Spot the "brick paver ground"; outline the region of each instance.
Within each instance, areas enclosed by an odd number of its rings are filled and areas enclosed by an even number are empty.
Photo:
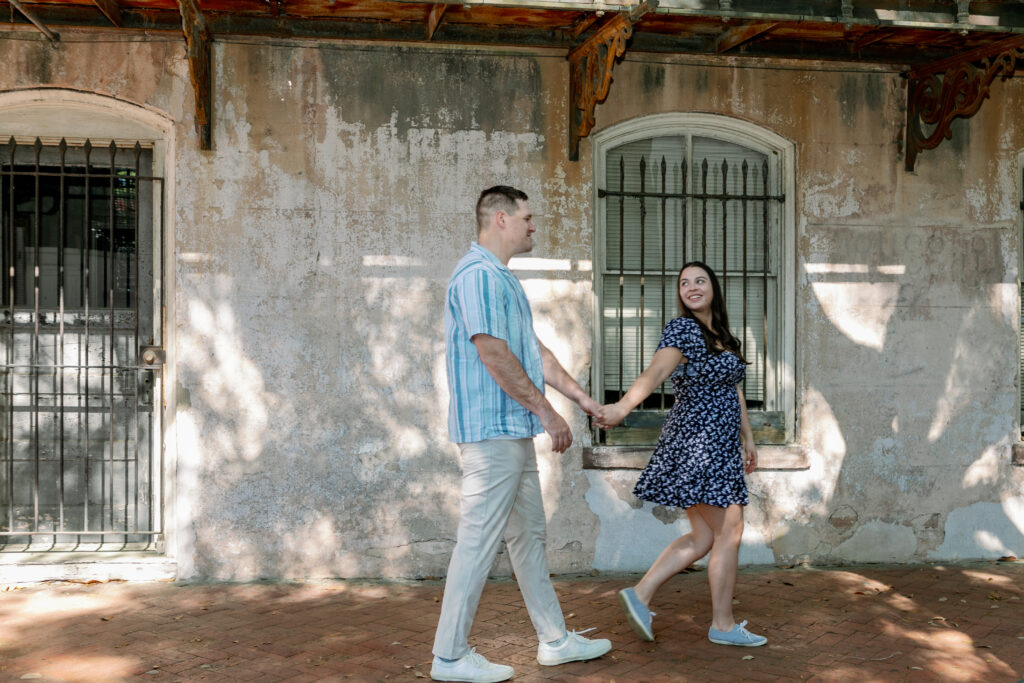
[[[612,639],[614,650],[597,661],[542,668],[535,661],[536,642],[515,583],[497,580],[486,587],[471,642],[490,659],[515,666],[518,681],[1005,681],[1016,683],[1024,678],[1024,562],[979,562],[953,565],[867,566],[821,569],[742,569],[736,590],[736,615],[770,640],[768,646],[748,649],[713,645],[705,639],[711,613],[704,571],[676,576],[657,597],[654,644],[638,640],[624,621],[614,595],[636,577],[614,576],[560,578],[555,582],[571,629],[598,628],[594,635]],[[430,651],[442,588],[439,582],[388,583],[334,582],[224,584],[127,583],[61,584],[4,587],[0,593],[0,680],[85,681],[149,680],[154,681],[413,681],[429,678]]]

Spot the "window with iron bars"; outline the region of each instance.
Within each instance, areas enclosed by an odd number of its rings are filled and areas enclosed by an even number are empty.
[[[650,361],[665,323],[680,315],[677,293],[677,274],[684,263],[695,259],[707,263],[719,276],[733,334],[742,342],[742,352],[749,363],[742,387],[759,443],[784,443],[785,419],[776,368],[780,349],[780,226],[785,198],[779,189],[777,157],[735,142],[691,133],[634,140],[608,149],[603,160],[604,176],[598,179],[600,250],[598,257],[599,339],[596,380],[600,401],[616,402]],[[610,445],[653,445],[674,398],[670,381],[666,383],[629,416],[621,428],[598,433],[598,442]]]

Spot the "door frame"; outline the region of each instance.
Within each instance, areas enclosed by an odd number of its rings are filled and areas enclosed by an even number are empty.
[[[188,524],[179,519],[183,509],[177,503],[179,465],[174,435],[176,408],[175,319],[175,180],[176,122],[167,112],[112,97],[62,88],[32,88],[0,92],[0,136],[41,138],[44,142],[58,142],[62,137],[151,142],[153,146],[153,175],[162,176],[164,185],[162,213],[152,218],[162,224],[159,244],[154,240],[154,250],[159,249],[158,265],[163,277],[154,272],[154,281],[163,291],[156,294],[155,308],[162,298],[164,307],[162,327],[165,355],[162,388],[162,410],[157,448],[162,448],[162,504],[164,543],[162,552],[84,553],[0,553],[0,584],[59,579],[129,579],[140,580],[171,579],[192,573],[178,567],[178,558],[191,558]]]

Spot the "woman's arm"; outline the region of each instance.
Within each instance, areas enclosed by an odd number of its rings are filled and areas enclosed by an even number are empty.
[[[648,368],[636,379],[630,388],[617,403],[604,406],[596,421],[599,427],[608,429],[617,425],[638,405],[644,401],[657,387],[661,386],[679,364],[688,361],[679,349],[672,347],[664,347],[655,353]]]
[[[752,472],[757,466],[757,452],[752,429],[750,423],[744,396],[741,388],[737,384],[737,390],[741,411],[741,425],[740,434],[743,448],[744,468],[746,473]]]

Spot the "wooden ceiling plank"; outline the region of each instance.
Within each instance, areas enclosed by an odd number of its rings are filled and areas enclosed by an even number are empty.
[[[871,32],[861,36],[854,41],[854,50],[858,51],[868,46],[885,40],[897,34],[897,31],[891,30],[881,30]]]
[[[427,23],[427,39],[428,41],[432,39],[435,32],[439,26],[449,6],[448,4],[434,4],[430,10]]]
[[[759,36],[774,29],[781,22],[756,22],[727,29],[720,34],[716,40],[716,54],[722,54],[753,40]]]
[[[116,0],[93,0],[94,3],[112,24],[119,29],[122,25],[121,8]]]

